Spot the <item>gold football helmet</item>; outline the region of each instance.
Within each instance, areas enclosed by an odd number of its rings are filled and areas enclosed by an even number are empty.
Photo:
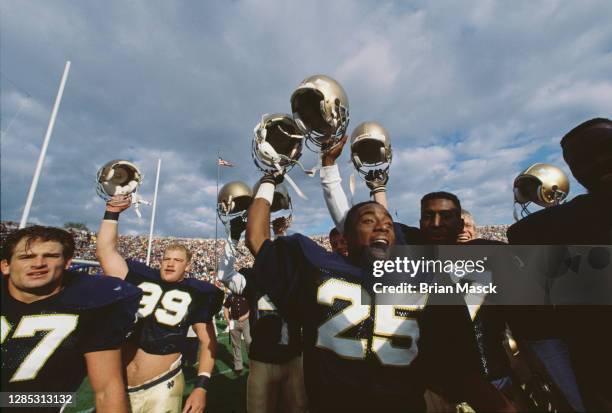
[[[544,163],[536,163],[528,168],[516,177],[514,181],[514,193],[515,203],[521,206],[521,216],[524,217],[530,213],[527,207],[531,202],[546,208],[560,204],[569,195],[570,185],[569,180],[566,174],[559,168],[553,165]]]
[[[362,177],[367,180],[366,176],[369,171],[375,169],[388,170],[392,159],[392,152],[389,133],[383,126],[376,122],[369,121],[359,124],[352,133],[350,143],[351,159],[355,167]]]
[[[128,195],[134,193],[138,188],[142,182],[142,175],[136,165],[126,160],[113,160],[108,162],[101,168],[97,171],[97,180],[96,191],[98,195],[106,201],[110,200],[113,195]]]
[[[328,147],[336,143],[345,134],[349,121],[349,104],[347,95],[341,85],[333,79],[324,75],[314,75],[303,80],[293,93],[290,100],[294,120],[307,139],[307,142],[311,142],[316,148],[308,147],[318,153],[322,147]]]
[[[273,172],[279,170],[287,170],[294,166],[298,161],[301,156],[302,148],[303,136],[291,116],[284,114],[267,114],[262,116],[262,120],[254,127],[254,137],[252,147],[252,157],[256,166],[261,170],[265,172]]]
[[[218,194],[217,211],[220,217],[223,222],[229,218],[233,218],[237,215],[244,215],[250,206],[253,196],[253,194],[249,186],[243,182],[239,181],[233,181],[223,185]]]

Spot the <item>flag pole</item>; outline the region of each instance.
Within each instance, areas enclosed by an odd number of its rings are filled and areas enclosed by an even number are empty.
[[[218,219],[219,219],[217,211],[217,203],[219,192],[219,186],[220,164],[220,153],[218,148],[217,155],[217,175],[216,186],[215,209],[214,207],[215,215],[215,256],[214,254],[215,260],[215,277],[217,277],[218,271],[218,252],[217,248],[218,232],[217,228],[218,226]]]
[[[24,208],[19,227],[20,229],[25,227],[28,219],[33,200],[37,187],[40,175],[45,158],[48,146],[54,127],[55,122],[61,101],[70,68],[71,62],[67,60],[65,67],[60,83],[59,89],[56,97],[48,125],[39,157]]]
[[[158,187],[160,174],[161,162],[161,158],[158,158],[156,178],[155,188],[152,209],[150,227],[148,243],[146,259],[146,265],[148,266],[150,262],[150,258],[152,249],[152,244],[154,225],[155,218],[156,212],[156,206],[158,191]]]

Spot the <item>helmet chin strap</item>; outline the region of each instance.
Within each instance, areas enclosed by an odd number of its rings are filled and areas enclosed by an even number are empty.
[[[278,171],[282,174],[284,174],[284,178],[294,190],[299,197],[306,200],[308,199],[306,196],[297,185],[289,175],[285,173],[285,171],[280,165],[276,163],[275,166]]]
[[[137,194],[137,193],[136,189],[132,194],[132,203],[134,206],[134,210],[139,219],[142,219],[142,215],[139,208],[140,204],[144,204],[148,206],[152,205],[151,204],[150,202],[145,200]]]

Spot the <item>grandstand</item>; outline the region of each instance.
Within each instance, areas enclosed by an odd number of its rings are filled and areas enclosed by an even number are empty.
[[[152,245],[151,266],[158,269],[162,254],[168,244],[172,242],[179,242],[185,244],[193,253],[192,270],[189,276],[209,281],[214,279],[215,259],[215,239],[163,237],[155,236]],[[122,256],[145,262],[147,249],[148,237],[141,235],[119,235],[119,248]],[[85,230],[69,229],[75,238],[76,248],[75,257],[80,260],[86,260],[95,261],[96,234]],[[489,225],[477,227],[477,237],[490,240],[507,241],[506,232],[508,225]],[[246,248],[244,241],[240,241],[237,249],[239,253],[236,262],[236,269],[251,266],[253,262],[253,258]],[[0,225],[0,236],[2,240],[8,233],[17,229],[18,223],[10,221],[2,221]],[[318,235],[309,237],[331,252],[331,250],[327,235]],[[220,238],[217,243],[217,256],[222,255],[225,241]]]

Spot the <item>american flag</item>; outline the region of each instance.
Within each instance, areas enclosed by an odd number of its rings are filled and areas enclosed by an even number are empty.
[[[230,162],[225,160],[220,157],[218,159],[218,165],[220,166],[231,167],[235,166]]]

